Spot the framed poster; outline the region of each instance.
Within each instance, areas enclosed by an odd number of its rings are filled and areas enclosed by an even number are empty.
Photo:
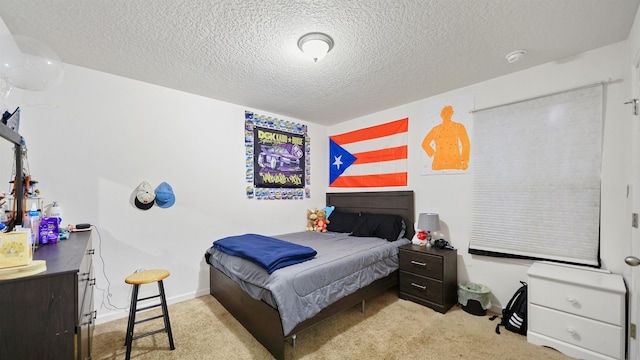
[[[306,126],[283,120],[245,111],[245,144],[247,151],[246,163],[247,167],[246,179],[253,184],[247,187],[247,194],[248,198],[265,199],[301,199],[309,196],[309,190],[304,188],[310,184],[310,149]]]

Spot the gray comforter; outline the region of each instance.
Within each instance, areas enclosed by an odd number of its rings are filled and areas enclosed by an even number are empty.
[[[319,313],[322,309],[343,297],[355,292],[360,288],[388,275],[398,269],[398,247],[411,242],[405,238],[392,242],[382,239],[370,237],[352,237],[344,233],[301,232],[274,236],[273,237],[313,248],[319,253],[312,260],[279,269],[270,275],[261,267],[249,261],[217,251],[212,247],[208,249],[210,264],[227,275],[236,282],[256,300],[263,300],[279,310],[285,337],[299,323]]]

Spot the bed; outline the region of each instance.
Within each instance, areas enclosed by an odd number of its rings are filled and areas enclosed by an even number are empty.
[[[332,260],[322,263],[328,256],[318,241],[343,239],[342,234],[333,232],[323,233],[308,232],[314,248],[319,246],[318,257],[311,260],[284,268],[270,275],[263,271],[252,271],[253,275],[266,279],[281,273],[296,273],[295,277],[314,272],[319,268],[324,269],[324,273],[346,272],[338,275],[345,278],[361,278],[363,274],[377,273],[376,278],[365,281],[366,285],[339,284],[331,289],[328,285],[320,289],[304,289],[305,284],[310,282],[301,277],[296,285],[292,283],[296,293],[304,292],[307,297],[300,300],[303,304],[319,305],[318,309],[311,309],[313,315],[291,320],[291,316],[297,317],[299,311],[291,312],[290,306],[273,293],[259,286],[254,286],[257,281],[254,277],[242,280],[230,269],[225,269],[223,265],[227,255],[217,253],[213,248],[207,249],[205,257],[210,266],[210,292],[276,359],[284,359],[286,342],[291,342],[294,346],[297,334],[325,319],[353,306],[360,304],[364,307],[364,300],[375,296],[398,284],[397,247],[405,243],[409,243],[414,234],[414,195],[412,191],[391,191],[387,192],[370,192],[326,193],[326,205],[335,206],[335,213],[359,214],[360,213],[394,215],[401,218],[406,226],[398,241],[379,239],[359,238],[370,245],[377,241],[395,246],[395,255],[389,255],[389,250],[385,250],[387,255],[368,255],[368,257],[384,258],[387,264],[367,263],[360,260],[365,268],[358,269],[351,267],[348,274],[343,268],[331,267],[340,256],[334,254]],[[294,233],[275,237],[285,240],[298,241]],[[246,268],[251,272],[254,265],[248,263],[234,268]],[[344,294],[334,294],[338,288],[347,288]],[[356,256],[350,254],[343,257]],[[391,268],[393,262],[396,266]]]

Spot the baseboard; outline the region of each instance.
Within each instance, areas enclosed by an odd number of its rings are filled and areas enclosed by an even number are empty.
[[[120,310],[110,311],[106,313],[100,313],[100,310],[98,308],[98,314],[96,318],[96,325],[128,317],[129,313],[128,308],[124,310]],[[201,289],[197,291],[173,297],[167,298],[167,304],[169,305],[192,299],[205,295],[209,295],[209,289],[207,288],[205,289]]]

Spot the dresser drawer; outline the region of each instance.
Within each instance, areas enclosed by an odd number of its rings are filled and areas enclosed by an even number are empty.
[[[82,260],[79,268],[77,277],[78,285],[77,287],[78,291],[78,304],[77,311],[78,321],[81,321],[83,314],[83,304],[89,288],[94,285],[96,280],[93,271],[93,265],[92,263],[94,250],[92,246],[91,240],[89,240]]]
[[[443,280],[443,261],[442,257],[422,253],[400,250],[399,257],[400,269],[420,275],[430,277],[439,280]]]
[[[76,359],[80,360],[83,359],[91,359],[91,339],[93,335],[93,331],[95,326],[96,311],[94,311],[93,295],[94,293],[94,285],[88,285],[87,290],[83,299],[82,310],[82,315],[78,322],[76,335],[76,352],[77,354]]]
[[[624,358],[624,342],[625,336],[624,331],[624,327],[605,323],[531,304],[529,304],[528,311],[528,331],[533,332],[553,338],[563,342],[594,351],[615,358]]]
[[[78,322],[81,323],[84,316],[89,312],[93,311],[93,309],[89,309],[89,299],[92,303],[95,283],[95,275],[93,270],[93,266],[91,266],[88,276],[89,280],[84,283],[84,288],[78,288],[78,301],[79,307],[78,318]]]
[[[605,322],[610,324],[622,326],[625,322],[624,316],[625,312],[625,298],[624,294],[610,291],[606,289],[590,287],[591,284],[575,284],[544,278],[530,277],[528,297],[529,303],[551,308],[591,319]]]
[[[399,291],[425,300],[439,304],[443,304],[444,301],[443,296],[443,282],[432,278],[422,276],[411,273],[400,271],[399,278]]]

